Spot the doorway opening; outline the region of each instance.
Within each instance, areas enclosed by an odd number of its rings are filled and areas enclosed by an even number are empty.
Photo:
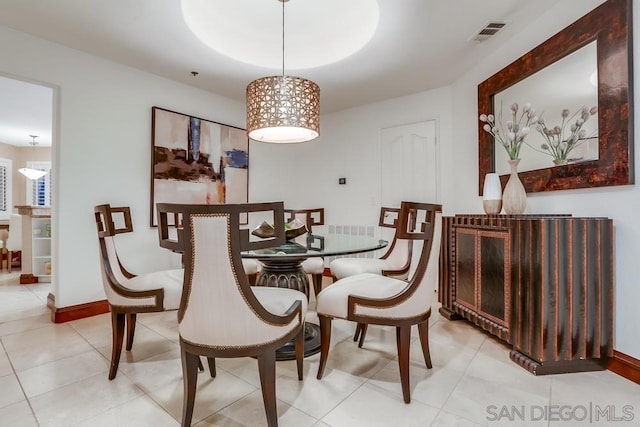
[[[54,131],[54,106],[55,90],[51,87],[13,77],[0,75],[0,224],[1,264],[0,277],[8,280],[1,282],[10,284],[17,271],[19,283],[33,287],[38,295],[46,295],[42,298],[45,305],[52,288],[55,269],[52,240],[52,205],[55,199],[53,191],[54,170],[52,166]],[[30,173],[37,170],[42,172],[39,177],[33,177]]]

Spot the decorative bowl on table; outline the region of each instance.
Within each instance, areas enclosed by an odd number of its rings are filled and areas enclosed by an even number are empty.
[[[308,232],[305,224],[298,220],[295,219],[285,224],[285,234],[286,240],[291,240]],[[272,224],[270,224],[266,221],[262,221],[262,223],[252,231],[252,234],[258,237],[263,238],[269,238],[275,236],[275,230]]]

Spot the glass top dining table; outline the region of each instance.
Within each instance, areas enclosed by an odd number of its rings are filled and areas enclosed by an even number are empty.
[[[375,237],[338,234],[312,234],[308,233],[277,247],[243,252],[241,254],[243,258],[257,259],[261,262],[262,267],[256,280],[256,286],[284,287],[299,290],[309,296],[309,281],[302,264],[307,258],[346,255],[375,251],[388,245],[388,241]],[[305,328],[304,352],[305,357],[317,353],[320,349],[320,332],[318,326],[307,322]],[[277,351],[276,360],[290,360],[295,359],[295,346],[292,340]]]
[[[284,244],[276,247],[243,252],[241,257],[256,259],[263,264],[256,282],[256,286],[263,286],[284,287],[299,290],[309,296],[309,284],[307,276],[302,267],[302,262],[308,258],[317,257],[347,255],[373,251],[383,248],[389,243],[385,240],[370,236],[361,236],[327,233],[329,234],[307,234],[288,241]]]
[[[252,258],[269,262],[273,261],[298,260],[303,260],[312,257],[317,257],[345,255],[374,251],[385,247],[388,243],[387,241],[376,237],[339,234],[327,233],[329,234],[307,234],[288,241],[283,245],[271,248],[242,252],[242,258]]]

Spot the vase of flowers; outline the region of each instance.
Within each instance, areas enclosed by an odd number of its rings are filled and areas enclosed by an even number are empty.
[[[545,140],[541,145],[539,150],[532,146],[533,149],[548,155],[552,157],[554,165],[558,166],[567,164],[569,159],[569,154],[583,143],[587,137],[587,132],[583,127],[589,118],[597,113],[597,106],[589,108],[583,106],[570,116],[570,109],[563,109],[561,113],[562,120],[560,125],[549,128],[542,117],[539,118],[535,128],[542,135]]]
[[[522,214],[526,209],[527,204],[526,197],[526,192],[521,182],[517,173],[517,168],[520,161],[520,150],[532,126],[538,122],[538,117],[534,108],[527,104],[520,111],[517,103],[513,103],[510,108],[511,114],[510,120],[503,121],[502,116],[502,106],[497,118],[491,114],[481,114],[479,120],[485,123],[482,129],[493,136],[495,141],[499,143],[506,151],[509,157],[510,173],[509,179],[504,189],[502,197],[503,208],[507,214]]]
[[[523,143],[526,137],[530,132],[532,126],[536,124],[538,120],[535,109],[529,104],[524,105],[519,115],[519,107],[517,103],[513,103],[510,108],[511,112],[511,119],[503,122],[502,113],[502,106],[499,112],[497,118],[492,114],[481,114],[479,120],[486,123],[483,127],[484,130],[493,136],[495,141],[499,143],[506,151],[510,160],[515,160],[519,158],[520,150]]]

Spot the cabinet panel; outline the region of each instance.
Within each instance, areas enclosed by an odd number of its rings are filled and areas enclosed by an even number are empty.
[[[476,267],[475,263],[476,241],[476,233],[472,230],[470,231],[461,229],[457,231],[456,270],[456,301],[470,308],[475,309],[476,305]]]
[[[510,280],[509,245],[509,232],[495,232],[479,231],[479,295],[477,309],[479,313],[504,326],[509,327],[509,284]]]
[[[492,330],[497,326],[502,327],[502,337],[506,338],[509,326],[509,289],[510,277],[509,254],[509,234],[508,230],[498,231],[467,228],[462,226],[456,227],[455,282],[456,290],[455,299],[456,303],[464,307],[461,314],[484,328]]]

